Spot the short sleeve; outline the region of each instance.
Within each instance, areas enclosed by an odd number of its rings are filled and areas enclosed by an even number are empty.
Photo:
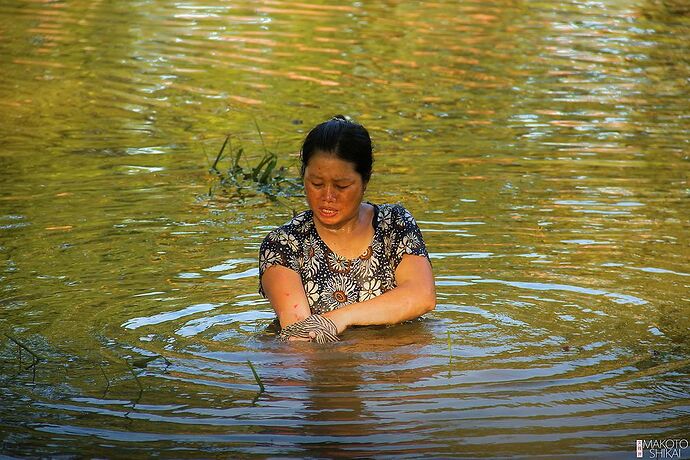
[[[421,231],[414,218],[409,211],[402,206],[397,206],[393,207],[392,218],[393,222],[391,227],[393,248],[393,265],[396,269],[405,254],[417,255],[429,258],[426,246]]]
[[[298,252],[299,246],[298,238],[284,226],[274,230],[265,237],[260,247],[259,254],[259,293],[265,297],[265,294],[261,285],[261,278],[264,272],[270,267],[276,265],[280,265],[294,270],[299,272],[299,256]]]

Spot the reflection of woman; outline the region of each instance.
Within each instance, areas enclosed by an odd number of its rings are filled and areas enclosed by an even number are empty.
[[[331,341],[350,326],[393,324],[419,317],[435,307],[435,294],[432,270],[421,233],[414,219],[406,209],[399,205],[377,205],[362,201],[371,173],[373,159],[371,141],[367,130],[360,125],[339,116],[316,126],[307,136],[301,150],[302,174],[309,209],[267,235],[261,246],[259,258],[261,293],[267,297],[275,310],[282,328],[281,339]]]

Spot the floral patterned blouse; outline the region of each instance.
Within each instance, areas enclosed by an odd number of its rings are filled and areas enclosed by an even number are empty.
[[[365,252],[355,259],[347,259],[331,251],[319,236],[313,221],[313,212],[309,210],[299,214],[285,224],[269,233],[265,238],[260,248],[259,259],[260,278],[269,266],[280,265],[292,269],[300,275],[312,314],[319,314],[336,309],[348,304],[368,300],[396,287],[395,270],[405,254],[428,256],[422,234],[413,217],[403,206],[387,204],[373,205],[374,211],[373,223],[374,235],[371,243]],[[265,297],[261,284],[258,292]]]

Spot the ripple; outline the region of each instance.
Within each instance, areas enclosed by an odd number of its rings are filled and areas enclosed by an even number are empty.
[[[271,312],[249,311],[237,313],[227,314],[205,317],[189,321],[174,332],[179,335],[186,337],[194,336],[212,327],[228,325],[234,323],[253,323],[258,320],[265,319],[271,320],[275,318],[275,314]],[[230,339],[227,332],[215,338],[220,341]]]
[[[647,304],[647,301],[631,295],[616,293],[603,290],[556,283],[510,281],[494,279],[485,279],[475,276],[440,276],[436,279],[442,280],[437,284],[448,286],[458,286],[487,283],[490,284],[499,284],[522,289],[542,291],[561,291],[596,296],[602,296],[611,299],[616,303],[622,304],[643,305]]]
[[[176,320],[181,318],[199,313],[211,311],[223,305],[223,304],[195,304],[181,310],[165,312],[149,316],[133,318],[122,324],[122,327],[129,329],[137,329],[144,326],[148,326]]]

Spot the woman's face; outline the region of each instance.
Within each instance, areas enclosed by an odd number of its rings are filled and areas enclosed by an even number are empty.
[[[325,227],[338,228],[358,217],[359,208],[362,201],[366,185],[352,163],[338,158],[335,154],[318,151],[312,155],[305,169],[304,180],[305,191],[308,204],[314,214],[314,218]]]

